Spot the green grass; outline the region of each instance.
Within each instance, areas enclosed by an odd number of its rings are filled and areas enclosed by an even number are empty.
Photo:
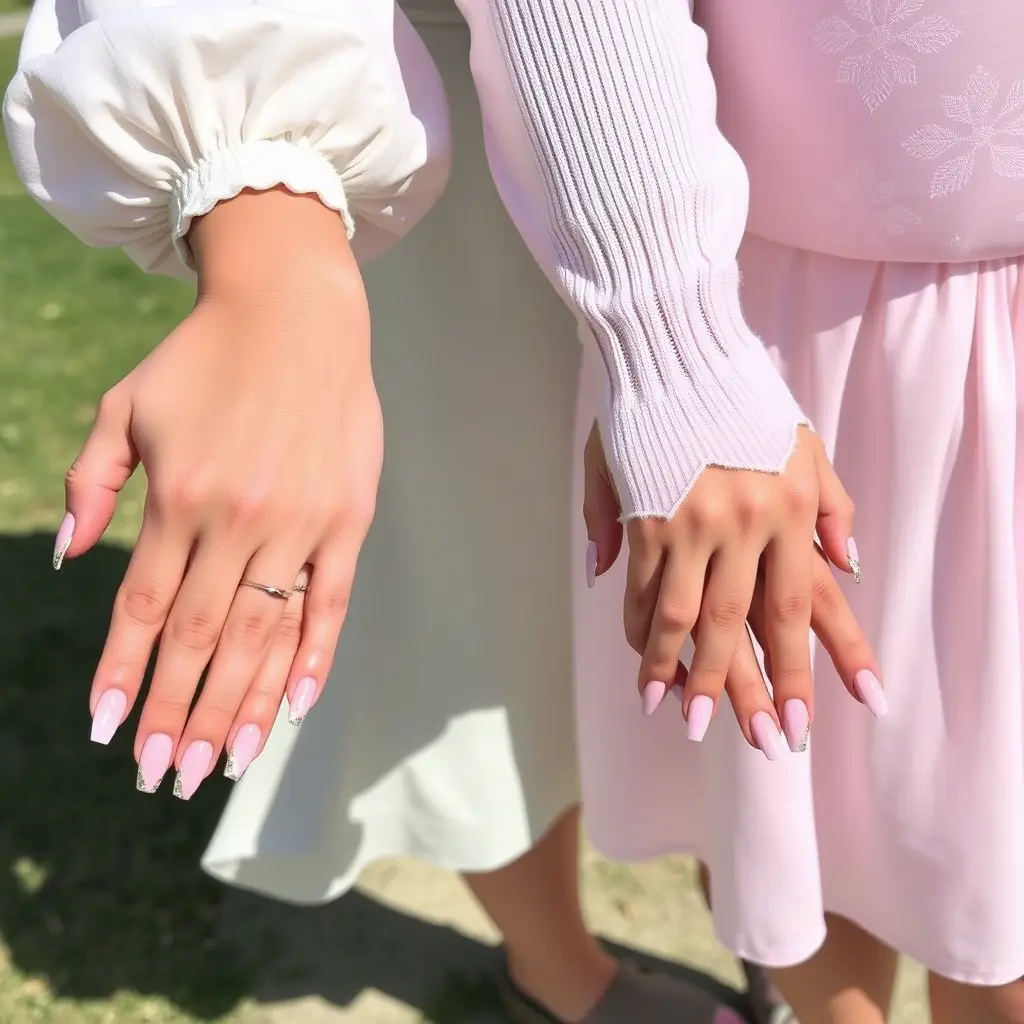
[[[98,549],[55,575],[49,567],[53,531],[63,512],[62,475],[85,435],[98,397],[158,341],[189,305],[188,289],[171,282],[142,277],[118,252],[91,253],[24,196],[0,145],[0,1022],[15,1024],[190,1024],[228,1019],[251,989],[249,955],[259,943],[249,939],[244,950],[219,937],[219,905],[225,890],[200,874],[197,862],[227,792],[220,780],[211,780],[188,806],[173,801],[168,786],[153,799],[135,794],[130,727],[107,750],[89,744],[86,702],[91,673],[103,639],[111,598],[124,569],[139,517],[142,481],[134,481],[108,537]],[[13,68],[18,40],[0,39],[0,78],[6,83]]]

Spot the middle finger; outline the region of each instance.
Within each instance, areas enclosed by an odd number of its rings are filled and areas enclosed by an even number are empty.
[[[135,753],[138,766],[137,788],[142,792],[155,793],[171,764],[199,681],[216,648],[240,578],[248,560],[248,555],[237,547],[201,538],[176,596],[161,637],[151,687],[143,708],[136,736]]]

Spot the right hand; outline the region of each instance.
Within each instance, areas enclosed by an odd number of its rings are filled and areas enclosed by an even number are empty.
[[[849,573],[855,569],[850,559],[853,507],[827,459],[819,438],[802,427],[795,451],[782,475],[711,468],[704,472],[672,520],[634,520],[627,524],[630,547],[624,615],[627,641],[643,656],[638,679],[645,712],[651,714],[680,681],[679,657],[688,635],[694,636],[695,652],[682,694],[689,738],[702,740],[723,691],[736,652],[747,640],[745,623],[751,610],[760,565],[763,569],[762,637],[772,664],[774,693],[772,724],[776,730],[789,701],[800,701],[813,718],[809,633],[811,625],[816,529],[830,561]],[[597,573],[606,571],[616,558],[622,539],[617,503],[596,428],[591,433],[585,454],[586,495],[584,512],[590,538],[598,547]],[[743,733],[751,739],[750,721],[738,708]]]
[[[187,799],[243,730],[254,757],[269,734],[286,689],[295,719],[307,713],[324,685],[347,609],[359,552],[373,514],[382,461],[382,423],[369,359],[369,316],[361,280],[337,214],[309,198],[273,192],[243,195],[214,209],[192,233],[202,283],[195,311],[103,398],[94,428],[67,478],[67,506],[75,521],[68,555],[79,555],[99,540],[113,513],[118,492],[140,461],[146,470],[148,491],[141,532],[118,596],[91,694],[91,711],[119,724],[139,696],[149,656],[158,641],[159,653],[134,744],[142,785],[151,792],[173,762],[180,771],[178,793]],[[308,595],[288,602],[241,584],[243,577],[289,591],[304,565],[311,566]],[[288,665],[280,658],[294,636],[297,641]],[[204,671],[207,675],[197,701],[191,706]],[[295,614],[301,609],[300,636],[296,637]]]

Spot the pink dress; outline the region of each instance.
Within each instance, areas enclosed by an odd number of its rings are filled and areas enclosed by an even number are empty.
[[[1022,390],[1015,381],[1024,333],[1024,7],[972,0],[796,0],[772,5],[715,0],[697,5],[719,91],[719,123],[745,161],[752,189],[748,234],[740,252],[743,308],[833,456],[838,473],[856,504],[863,584],[843,586],[879,657],[891,714],[877,722],[850,701],[825,654],[816,656],[816,707],[809,752],[772,764],[744,743],[728,712],[720,713],[702,745],[686,744],[673,701],[644,721],[628,685],[637,663],[611,626],[620,615],[621,568],[579,600],[579,708],[585,802],[591,832],[603,852],[625,860],[693,850],[712,868],[717,933],[737,954],[772,965],[791,965],[811,955],[824,938],[823,910],[839,913],[940,974],[975,984],[1002,984],[1024,975],[1024,744],[1021,660],[1021,583],[1024,566],[1024,472],[1020,470]],[[588,395],[601,384],[592,367]]]
[[[300,739],[279,729],[232,799],[206,863],[222,877],[302,902],[337,896],[368,858],[409,851],[464,870],[486,870],[517,857],[577,795],[565,693],[573,638],[583,795],[591,834],[605,854],[628,859],[692,850],[711,866],[717,934],[738,954],[777,966],[806,959],[823,940],[825,910],[843,914],[940,974],[991,985],[1024,976],[1024,720],[1021,693],[1017,344],[1022,335],[1020,278],[1024,239],[1024,7],[1000,0],[706,0],[461,0],[491,174],[520,237],[576,316],[586,351],[574,449],[566,443],[576,365],[559,346],[568,320],[515,246],[476,170],[480,117],[467,103],[464,47],[445,0],[406,4],[420,33],[386,0],[81,0],[75,14],[38,2],[4,113],[17,168],[34,196],[91,245],[122,245],[144,269],[188,276],[188,222],[243,188],[284,184],[336,208],[362,257],[384,250],[421,218],[443,189],[449,162],[445,99],[432,58],[454,89],[457,195],[384,264],[406,283],[405,300],[374,273],[386,418],[399,434],[336,676]],[[702,745],[688,743],[675,704],[646,720],[635,689],[637,660],[621,639],[622,565],[586,591],[583,525],[565,482],[596,415],[628,515],[669,515],[707,464],[778,471],[801,421],[814,423],[855,501],[864,584],[849,594],[879,656],[892,713],[876,722],[844,692],[821,656],[810,750],[772,763],[745,744],[724,708]],[[425,681],[393,700],[395,681]]]

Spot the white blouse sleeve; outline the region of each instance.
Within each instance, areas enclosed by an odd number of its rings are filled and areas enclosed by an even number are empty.
[[[450,161],[446,104],[440,79],[421,40],[391,0],[271,0],[258,4],[232,0],[79,0],[37,0],[26,29],[18,72],[7,90],[3,116],[15,166],[29,193],[89,246],[121,246],[144,270],[189,277],[192,261],[185,240],[191,220],[246,188],[286,187],[296,193],[316,195],[342,218],[361,260],[373,255],[410,229],[443,190]]]

